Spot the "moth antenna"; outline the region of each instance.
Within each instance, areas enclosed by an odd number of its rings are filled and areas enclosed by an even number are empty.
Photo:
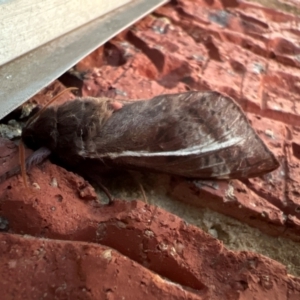
[[[23,181],[24,184],[27,190],[28,190],[28,186],[26,173],[25,156],[25,150],[24,145],[22,141],[22,139],[19,144],[19,161],[21,170],[21,174]]]
[[[52,99],[38,112],[27,121],[26,125],[28,126],[30,124],[39,116],[45,111],[47,107],[55,101],[63,94],[67,91],[78,90],[78,88],[74,87],[69,87],[71,88],[67,88],[61,92]]]

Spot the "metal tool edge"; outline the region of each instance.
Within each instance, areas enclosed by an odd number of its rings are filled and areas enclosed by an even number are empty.
[[[0,67],[0,119],[22,104],[56,79],[86,56],[113,37],[162,5],[168,2],[168,0],[138,0],[123,6],[80,27],[6,64]]]

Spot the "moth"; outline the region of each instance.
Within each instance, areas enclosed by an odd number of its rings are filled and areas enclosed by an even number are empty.
[[[90,177],[112,169],[121,169],[157,172],[197,179],[239,179],[260,176],[277,168],[279,164],[276,158],[252,128],[247,118],[238,104],[231,98],[214,91],[200,92],[196,90],[184,93],[160,95],[148,100],[124,101],[106,98],[77,98],[61,105],[48,107],[23,129],[22,140],[29,147],[33,149],[39,149],[29,160],[28,165],[41,160],[51,153],[66,165],[74,169],[85,177]]]

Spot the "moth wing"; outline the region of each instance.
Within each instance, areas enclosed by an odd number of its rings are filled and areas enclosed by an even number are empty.
[[[130,169],[144,169],[194,178],[234,178],[253,177],[273,170],[278,167],[278,162],[253,129],[239,106],[229,97],[224,96],[216,92],[190,92],[172,95],[161,95],[148,100],[139,101],[125,105],[120,109],[114,112],[104,125],[101,130],[88,140],[84,148],[80,153],[83,157],[101,160],[105,164],[114,167]]]

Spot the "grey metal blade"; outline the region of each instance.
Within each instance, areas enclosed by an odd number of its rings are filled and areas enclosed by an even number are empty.
[[[90,53],[123,30],[154,10],[158,7],[168,2],[167,0],[139,0],[124,6],[73,31],[50,42],[0,67],[0,119],[5,116],[17,107],[23,103],[61,75]]]

